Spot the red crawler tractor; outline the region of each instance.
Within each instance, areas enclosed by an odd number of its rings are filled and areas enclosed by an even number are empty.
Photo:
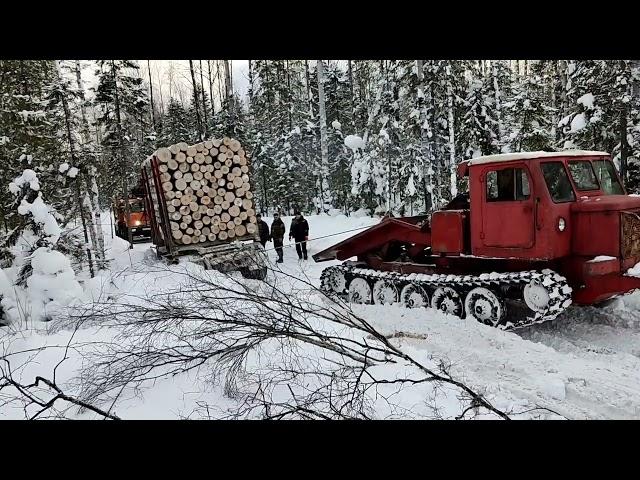
[[[313,256],[315,261],[358,259],[324,269],[322,276],[322,290],[343,296],[356,303],[400,303],[408,307],[431,307],[459,316],[470,316],[486,324],[505,329],[525,326],[554,318],[571,304],[595,304],[640,287],[640,279],[624,274],[640,260],[640,198],[627,196],[608,153],[586,151],[506,153],[478,158],[460,163],[457,174],[469,177],[469,194],[455,199],[445,208],[428,216],[383,219],[381,223]]]

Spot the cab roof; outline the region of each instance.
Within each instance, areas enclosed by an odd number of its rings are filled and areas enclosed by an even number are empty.
[[[548,152],[541,151],[531,152],[524,152],[500,154],[479,157],[468,160],[466,162],[468,166],[489,163],[516,160],[556,157],[564,157],[573,156],[577,157],[588,156],[609,156],[608,152],[579,150],[566,150],[568,151]]]
[[[531,152],[523,152],[500,154],[478,157],[463,161],[458,164],[458,175],[464,178],[468,173],[468,168],[473,165],[477,165],[504,162],[516,160],[529,160],[541,158],[583,157],[610,157],[607,152],[598,151],[576,150],[566,150],[568,151],[548,152],[541,151]]]

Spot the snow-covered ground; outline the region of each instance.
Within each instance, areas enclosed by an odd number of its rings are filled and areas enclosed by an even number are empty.
[[[393,343],[426,365],[433,365],[441,360],[450,365],[451,375],[480,392],[499,409],[522,413],[514,418],[640,418],[640,292],[621,297],[602,308],[572,308],[554,321],[516,332],[505,332],[471,321],[445,315],[432,310],[409,310],[394,306],[354,306],[355,313],[364,318],[382,333],[394,336]],[[83,287],[91,298],[104,301],[110,298],[133,303],[144,302],[146,296],[159,290],[175,291],[184,280],[184,270],[197,270],[193,264],[185,263],[169,267],[156,259],[148,243],[136,244],[131,251],[119,238],[112,239],[108,229],[105,238],[112,269],[91,280],[84,278]],[[39,373],[50,378],[54,367],[65,356],[65,348],[72,335],[77,348],[67,351],[68,358],[56,370],[56,380],[73,388],[72,381],[86,361],[83,356],[97,342],[107,342],[116,336],[116,330],[89,324],[75,332],[68,329],[53,331],[45,324],[41,329],[24,330],[5,336],[2,341],[3,352],[22,352],[46,345],[51,347],[37,353],[27,352],[10,356],[13,365],[25,365],[16,371],[27,381]],[[115,403],[112,411],[123,418],[172,418],[193,416],[203,402],[223,410],[236,402],[224,394],[223,385],[205,383],[195,372],[157,380],[140,391],[124,393]],[[285,236],[284,264],[273,263],[276,257],[271,243],[266,244],[273,276],[298,294],[304,291],[304,284],[297,277],[318,285],[322,269],[337,262],[314,263],[311,255],[378,222],[368,217],[310,216],[309,261],[298,261],[295,249]],[[377,418],[395,417],[419,418],[430,414],[425,402],[432,393],[430,386],[422,384],[406,388],[393,398],[398,410],[392,411],[387,402],[375,402]],[[454,394],[439,396],[444,416],[455,416],[459,405]],[[24,418],[24,413],[19,404],[0,405],[0,418]],[[406,366],[383,365],[374,368],[377,374],[390,379]],[[94,418],[93,413],[73,413],[78,418]],[[292,218],[284,217],[287,234]],[[549,410],[531,410],[542,406]],[[221,276],[216,271],[206,275]]]

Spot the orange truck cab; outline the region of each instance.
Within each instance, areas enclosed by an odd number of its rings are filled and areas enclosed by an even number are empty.
[[[143,198],[129,198],[129,217],[127,217],[126,205],[123,199],[116,199],[113,205],[113,209],[116,226],[116,234],[123,239],[128,239],[128,229],[131,230],[132,237],[141,237],[150,238],[151,234],[151,228],[149,220],[147,216]]]

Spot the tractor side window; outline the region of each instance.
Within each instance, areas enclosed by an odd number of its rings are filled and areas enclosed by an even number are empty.
[[[553,201],[556,203],[575,201],[575,195],[566,171],[562,162],[547,162],[541,164],[541,167],[546,184]]]
[[[524,169],[514,168],[509,169],[495,170],[487,172],[486,177],[486,182],[487,188],[486,197],[488,202],[511,201],[519,201],[529,199],[530,191],[528,177]]]
[[[594,172],[590,161],[570,161],[568,164],[571,175],[578,191],[582,191],[599,189],[599,185]]]
[[[605,194],[624,194],[624,191],[615,173],[615,167],[609,160],[597,160],[593,162],[596,174]]]

